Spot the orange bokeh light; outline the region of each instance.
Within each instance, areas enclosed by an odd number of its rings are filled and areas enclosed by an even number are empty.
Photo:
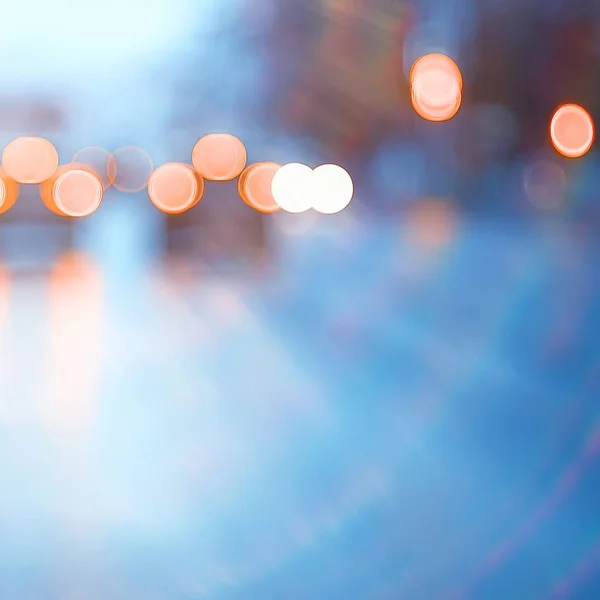
[[[551,121],[550,128],[550,135],[552,143],[556,150],[561,154],[569,158],[578,158],[586,154],[591,147],[594,140],[594,124],[592,119],[588,112],[580,106],[575,104],[565,104],[557,109]]]
[[[168,214],[180,214],[190,209],[200,201],[204,192],[204,180],[194,170],[191,166],[180,163],[168,163],[156,168],[150,177],[148,185],[148,195],[153,204],[160,210]]]
[[[414,63],[410,75],[410,83],[411,99],[414,110],[423,118],[430,121],[439,122],[451,119],[459,110],[462,100],[462,86],[463,82],[460,70],[454,61],[447,56],[435,53],[423,56]]]
[[[36,137],[19,137],[10,142],[5,148],[2,155],[2,166],[5,170],[7,175],[18,183],[27,184],[38,184],[50,178],[57,169],[59,162],[58,152],[52,143],[44,138]]]
[[[136,146],[126,146],[118,149],[113,153],[107,164],[106,173],[109,181],[117,190],[128,193],[136,193],[146,188],[154,167],[152,159],[148,153],[142,149]]]
[[[53,177],[43,183],[40,187],[40,196],[43,202],[49,210],[60,216],[75,218],[80,218],[88,216],[95,212],[102,201],[104,189],[102,183],[96,174],[84,164],[71,164],[59,167]]]
[[[99,146],[89,146],[81,149],[75,153],[71,162],[85,165],[92,170],[102,183],[104,190],[108,189],[111,185],[109,173],[115,174],[116,170],[113,164],[114,158],[108,150]]]
[[[209,134],[200,139],[195,145],[192,152],[192,163],[196,171],[204,178],[211,181],[229,181],[235,179],[243,170],[246,164],[247,154],[245,147],[241,140],[231,134]]]
[[[440,71],[444,73],[458,84],[459,89],[462,91],[463,81],[462,74],[457,64],[449,56],[439,53],[431,53],[423,56],[416,60],[411,69],[409,79],[411,86],[416,78],[423,73],[431,71]]]
[[[0,215],[5,213],[13,207],[19,195],[19,184],[9,177],[8,176],[3,168],[0,168]]]
[[[275,201],[272,194],[271,188],[274,175],[282,166],[272,162],[263,162],[250,165],[241,173],[238,183],[238,191],[243,201],[248,205],[258,211],[266,214],[273,213],[281,209]]]

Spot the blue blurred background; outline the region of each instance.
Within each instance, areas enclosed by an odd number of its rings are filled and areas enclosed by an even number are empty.
[[[3,6],[0,22],[0,144],[20,135],[46,135],[55,143],[65,164],[81,147],[138,145],[155,161],[189,160],[194,141],[212,131],[229,131],[244,140],[250,161],[339,163],[354,177],[356,195],[340,215],[259,215],[240,201],[235,183],[209,184],[199,205],[181,217],[165,217],[152,206],[145,191],[129,195],[110,188],[99,211],[82,222],[55,218],[25,185],[15,208],[0,218],[0,600],[507,600],[600,598],[600,345],[596,335],[600,320],[600,161],[596,145],[581,160],[564,159],[552,149],[548,134],[550,114],[562,102],[578,102],[600,118],[600,4],[594,0],[128,0],[29,0]],[[415,59],[428,52],[444,52],[458,62],[464,77],[463,105],[448,123],[427,123],[412,110],[407,75]]]

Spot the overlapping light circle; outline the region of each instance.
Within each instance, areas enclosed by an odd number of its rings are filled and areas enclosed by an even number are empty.
[[[240,139],[230,134],[221,133],[206,135],[195,144],[191,154],[191,164],[167,163],[155,168],[149,155],[138,146],[125,146],[112,153],[98,146],[90,146],[76,152],[71,163],[59,166],[58,153],[52,143],[42,138],[28,137],[18,138],[8,145],[2,156],[3,168],[0,172],[0,214],[9,210],[17,199],[19,184],[40,184],[40,198],[48,209],[59,216],[79,218],[91,215],[100,206],[105,190],[112,186],[121,191],[135,193],[147,187],[149,197],[154,206],[166,214],[175,215],[185,212],[197,204],[204,194],[204,180],[227,181],[238,178],[238,193],[247,205],[260,212],[267,214],[282,210],[292,213],[300,213],[311,209],[324,214],[333,214],[342,211],[350,202],[353,195],[353,182],[347,171],[336,165],[322,165],[314,169],[299,163],[293,163],[282,166],[273,162],[260,162],[246,166],[247,150]]]
[[[410,73],[410,85],[411,99],[414,110],[424,119],[435,122],[450,120],[459,110],[462,100],[462,86],[463,82],[462,75],[458,66],[450,57],[440,53],[433,53],[422,56],[414,63]]]
[[[238,177],[246,165],[247,153],[244,145],[241,140],[231,134],[221,133],[205,135],[195,145],[192,151],[192,163],[197,173],[205,179],[212,181],[229,181]]]
[[[313,170],[309,166],[299,163],[290,163],[283,166],[275,173],[272,183],[272,194],[275,201],[284,211],[291,213],[302,213],[312,209],[323,214],[334,214],[340,212],[350,204],[354,193],[354,186],[351,178],[347,171],[340,166],[332,164],[321,165]]]
[[[53,175],[40,185],[40,197],[47,208],[52,212],[62,217],[79,218],[90,216],[98,209],[103,198],[104,188],[101,180],[94,172],[85,165],[76,163],[72,163],[58,167]]]
[[[154,167],[152,159],[146,151],[139,147],[134,145],[122,147],[113,152],[107,164],[106,170],[110,184],[120,191],[128,193],[136,193],[142,191],[147,187],[149,179],[153,171]]]
[[[313,200],[313,171],[309,166],[299,163],[290,163],[281,167],[275,174],[272,181],[271,188],[273,197],[278,206],[286,212],[298,214],[306,211],[312,208]]]
[[[354,194],[354,187],[352,179],[348,172],[340,166],[332,164],[327,164],[317,167],[313,172],[313,177],[314,195],[313,208],[318,212],[325,214],[332,214],[339,213],[349,205]]]
[[[262,162],[253,164],[245,168],[238,180],[238,191],[240,196],[245,203],[256,210],[263,213],[268,214],[276,212],[280,210],[280,206],[275,202],[272,191],[272,183],[275,175],[282,166],[272,162]]]
[[[115,173],[117,169],[116,165],[114,164],[115,160],[112,153],[100,146],[90,146],[78,150],[73,157],[71,162],[84,165],[94,172],[102,182],[104,190],[108,189],[112,184],[111,178]]]

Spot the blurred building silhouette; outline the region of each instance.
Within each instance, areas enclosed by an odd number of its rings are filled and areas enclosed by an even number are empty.
[[[268,36],[269,70],[277,83],[277,89],[267,103],[269,113],[279,119],[283,127],[296,134],[313,137],[331,159],[343,162],[367,154],[392,130],[400,133],[406,131],[410,105],[408,96],[404,93],[405,79],[403,72],[403,41],[414,20],[414,12],[408,3],[387,0],[347,3],[312,0],[305,3],[289,2],[277,3],[278,15]]]
[[[594,1],[567,3],[553,2],[545,3],[505,2],[492,11],[481,10],[474,40],[464,46],[464,53],[473,60],[474,68],[471,77],[466,80],[466,102],[470,104],[483,103],[501,104],[517,117],[519,134],[515,153],[534,152],[547,142],[549,121],[557,107],[565,103],[577,103],[585,107],[596,121],[600,118],[600,101],[596,92],[600,83],[600,47],[598,41],[600,22],[600,5]]]

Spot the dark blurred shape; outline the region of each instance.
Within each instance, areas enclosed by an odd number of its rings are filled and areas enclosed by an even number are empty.
[[[238,196],[236,188],[237,182],[206,182],[205,198],[190,210],[178,215],[170,215],[166,217],[166,250],[171,255],[181,255],[194,258],[198,263],[215,267],[219,265],[246,265],[262,261],[270,253],[266,222],[269,216],[262,214],[246,205]]]
[[[64,218],[48,210],[41,200],[38,186],[22,185],[19,192],[19,198],[11,210],[0,216],[0,259],[8,268],[29,271],[46,271],[61,253],[73,249],[75,242],[76,220]]]
[[[409,3],[378,0],[363,6],[359,3],[311,1],[305,3],[283,2],[277,5],[277,17],[268,38],[270,60],[269,71],[276,82],[276,89],[267,104],[271,119],[276,118],[292,133],[309,136],[318,142],[331,159],[341,163],[371,151],[391,131],[406,131],[409,97],[406,93],[406,80],[403,73],[403,41],[413,22],[413,11]]]
[[[41,131],[47,133],[64,131],[68,124],[67,112],[64,99],[54,99],[46,93],[42,94],[24,93],[5,93],[0,96],[0,130],[4,131],[17,132],[21,134],[39,135]]]
[[[537,208],[544,210],[548,210],[557,209],[564,203],[567,191],[567,181],[565,172],[561,165],[554,161],[546,160],[538,160],[526,168],[523,176],[523,180],[525,192],[533,205]]]

